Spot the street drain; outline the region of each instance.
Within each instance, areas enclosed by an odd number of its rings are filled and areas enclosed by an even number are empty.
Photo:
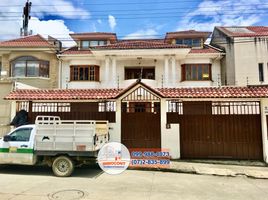
[[[72,190],[63,190],[56,192],[52,194],[49,194],[48,197],[50,200],[79,200],[86,196],[86,193],[80,190],[70,189]]]

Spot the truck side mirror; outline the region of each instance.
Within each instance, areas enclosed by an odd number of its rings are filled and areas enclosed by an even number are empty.
[[[6,142],[12,141],[11,140],[11,136],[10,135],[6,135],[3,137],[3,141]]]

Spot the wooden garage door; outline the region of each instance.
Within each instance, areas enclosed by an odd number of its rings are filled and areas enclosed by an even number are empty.
[[[253,159],[260,160],[263,158],[262,149],[261,120],[259,102],[184,102],[180,105],[182,106],[181,113],[168,113],[168,121],[171,123],[180,123],[180,134],[181,156],[183,158],[215,158],[238,159]]]
[[[121,140],[124,145],[129,148],[161,148],[161,141],[160,118],[160,103],[158,102],[153,103],[149,102],[130,102],[128,103],[122,103],[121,127]]]

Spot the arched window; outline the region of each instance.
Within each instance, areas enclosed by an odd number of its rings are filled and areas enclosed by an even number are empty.
[[[40,60],[34,57],[30,56],[24,56],[16,59],[11,62],[12,77],[49,77],[49,61]]]

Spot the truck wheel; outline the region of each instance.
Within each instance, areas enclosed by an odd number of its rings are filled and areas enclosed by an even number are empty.
[[[64,156],[59,156],[53,161],[52,168],[54,175],[60,177],[67,177],[71,175],[73,173],[74,169],[74,164],[72,160],[68,157]]]

